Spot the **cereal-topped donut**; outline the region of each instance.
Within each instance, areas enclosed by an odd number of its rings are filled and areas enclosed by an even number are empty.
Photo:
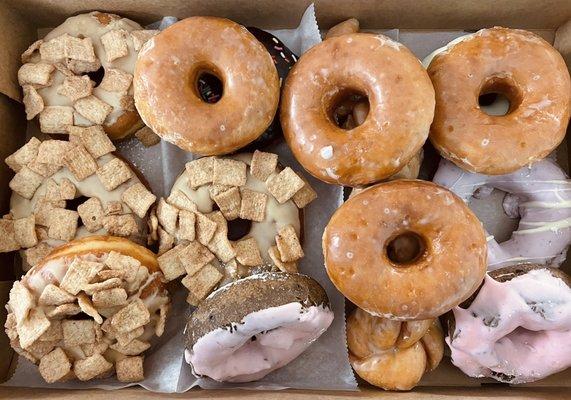
[[[491,175],[507,174],[543,158],[555,149],[564,138],[571,111],[571,81],[567,67],[561,55],[548,43],[537,35],[526,31],[497,27],[481,30],[474,34],[460,38],[433,57],[427,69],[436,91],[436,109],[430,136],[431,141],[443,156],[467,171]],[[510,105],[506,115],[492,115],[483,111],[479,104],[479,96],[497,92],[508,98]]]
[[[189,290],[188,302],[195,306],[219,284],[228,282],[263,271],[297,272],[297,264],[304,255],[302,247],[303,226],[302,209],[316,198],[316,193],[309,184],[290,168],[279,166],[277,154],[256,151],[252,153],[242,153],[227,158],[205,157],[188,162],[183,172],[175,182],[168,197],[159,201],[156,212],[157,220],[157,237],[159,241],[159,264],[168,281],[186,275],[181,281]]]
[[[374,183],[393,175],[409,162],[420,149],[427,138],[434,111],[434,91],[429,78],[416,57],[405,47],[382,35],[362,33],[355,33],[329,38],[302,55],[288,76],[283,90],[280,117],[285,138],[295,157],[309,173],[326,182],[356,187]],[[363,99],[369,102],[363,123],[350,129],[341,127],[336,117],[337,110],[347,101],[359,103]]]
[[[446,341],[450,348],[452,362],[465,373],[472,377],[490,377],[499,381],[515,384],[535,381],[571,367],[571,278],[561,270],[528,264],[502,268],[489,273],[475,297],[453,309],[453,316]]]
[[[31,45],[22,55],[22,66],[18,73],[19,84],[23,87],[27,118],[32,119],[38,115],[41,132],[52,134],[67,134],[67,126],[81,126],[102,125],[112,141],[127,137],[143,126],[134,106],[132,82],[135,63],[138,52],[145,41],[158,32],[154,30],[145,30],[138,24],[130,20],[113,14],[98,12],[92,12],[71,17],[44,37]]]
[[[15,282],[10,292],[7,308],[8,314],[5,327],[12,348],[19,354],[38,366],[40,375],[48,384],[75,379],[86,381],[116,375],[120,382],[136,382],[144,379],[144,352],[150,348],[153,336],[163,336],[170,301],[155,255],[149,250],[126,239],[108,236],[92,236],[70,242],[54,250],[40,263],[34,267],[20,280]]]
[[[74,127],[70,132],[70,141],[50,140],[41,141],[34,137],[24,146],[6,159],[7,163],[16,173],[9,185],[13,192],[10,201],[10,213],[0,221],[5,239],[1,251],[12,251],[23,249],[24,270],[38,263],[52,248],[76,238],[100,234],[107,234],[129,238],[141,244],[146,244],[148,231],[147,224],[148,211],[157,198],[148,190],[143,178],[134,168],[114,153],[115,147],[100,125],[86,128]]]
[[[509,239],[500,243],[491,235],[488,236],[488,270],[493,270],[505,266],[524,263],[544,264],[557,267],[564,259],[568,248],[571,243],[571,181],[560,167],[552,160],[547,158],[509,174],[489,176],[465,171],[448,160],[441,160],[439,167],[433,179],[435,183],[448,188],[469,204],[473,197],[484,198],[495,189],[506,192],[503,202],[504,211],[512,218],[520,217],[518,226]]]
[[[360,308],[374,315],[395,320],[414,320],[436,318],[466,299],[477,289],[485,274],[486,268],[486,238],[481,223],[461,199],[446,189],[430,182],[415,180],[395,180],[370,187],[350,198],[334,213],[325,230],[323,237],[323,248],[326,270],[331,280],[341,293]]]
[[[270,55],[263,45],[244,27],[227,19],[211,17],[191,17],[175,23],[150,40],[142,49],[136,65],[134,82],[136,107],[145,123],[163,139],[176,145],[184,150],[203,155],[217,155],[231,153],[247,145],[260,136],[272,122],[278,106],[279,96],[279,84],[278,73]],[[215,103],[205,102],[200,93],[198,83],[203,75],[216,77],[222,83],[222,95]]]

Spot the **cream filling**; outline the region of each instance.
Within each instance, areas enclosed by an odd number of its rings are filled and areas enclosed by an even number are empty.
[[[185,359],[192,367],[195,375],[204,375],[218,381],[243,382],[258,380],[273,371],[289,363],[309,347],[329,326],[333,320],[333,312],[328,308],[321,306],[311,306],[307,308],[295,301],[278,307],[273,307],[248,314],[243,320],[229,328],[219,328],[208,333],[199,339],[190,350],[185,349]]]

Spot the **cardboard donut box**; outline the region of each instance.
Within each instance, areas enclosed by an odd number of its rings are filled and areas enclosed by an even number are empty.
[[[229,18],[244,25],[270,29],[295,28],[311,0],[212,0],[208,1],[190,0],[105,0],[4,0],[0,6],[0,30],[3,48],[0,52],[0,159],[2,160],[25,143],[26,120],[17,79],[17,71],[20,65],[20,55],[37,37],[38,29],[57,26],[69,16],[93,10],[108,11],[130,18],[144,25],[158,20],[164,16],[174,16],[180,19],[194,15],[209,15]],[[463,33],[497,25],[534,31],[550,42],[555,42],[571,68],[571,0],[421,0],[315,0],[317,20],[321,29],[325,30],[349,17],[358,18],[364,31],[384,31],[398,29],[397,39],[421,58]],[[348,392],[287,390],[274,392],[236,390],[210,391],[197,389],[183,394],[157,394],[135,387],[112,392],[90,389],[81,391],[19,388],[0,386],[0,398],[15,398],[102,399],[108,396],[130,399],[189,397],[198,398],[304,399],[337,398],[433,399],[453,398],[458,399],[536,399],[571,399],[571,371],[565,371],[537,383],[513,387],[499,383],[485,383],[467,378],[457,369],[444,361],[435,372],[426,376],[418,387],[411,392],[399,393],[378,390],[360,382],[360,392]],[[6,317],[5,305],[12,282],[21,275],[14,266],[13,254],[0,254],[0,326],[4,325]],[[7,380],[13,371],[17,357],[10,347],[8,339],[2,328],[0,335],[0,382]],[[10,191],[8,187],[13,172],[2,162],[0,168],[0,210],[4,215],[9,209]],[[567,140],[557,150],[558,163],[569,172]],[[571,273],[571,263],[568,259],[562,268]],[[430,168],[430,157],[423,168]]]

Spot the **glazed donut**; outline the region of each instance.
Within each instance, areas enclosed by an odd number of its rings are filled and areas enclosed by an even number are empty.
[[[416,386],[424,374],[435,369],[441,361],[444,351],[444,337],[440,323],[438,319],[400,322],[373,316],[358,308],[347,318],[347,340],[351,365],[360,377],[372,384],[387,390],[409,390]]]
[[[170,304],[169,296],[162,282],[162,276],[155,255],[148,250],[125,239],[108,236],[92,236],[65,244],[51,252],[44,260],[34,267],[19,281],[15,282],[10,294],[6,329],[13,350],[39,366],[40,375],[49,383],[76,378],[83,381],[111,375],[116,371],[118,380],[127,382],[143,380],[142,353],[151,346],[150,341],[153,336],[161,336],[164,332],[166,317]]]
[[[10,217],[14,226],[23,225],[22,232],[26,234],[27,240],[20,239],[19,248],[1,249],[5,251],[23,249],[25,271],[35,264],[51,249],[73,239],[93,235],[109,234],[126,237],[140,244],[147,244],[147,210],[154,204],[156,197],[147,189],[148,185],[138,171],[119,156],[112,152],[115,148],[100,128],[96,133],[92,127],[82,133],[95,133],[94,137],[101,139],[100,147],[94,146],[91,153],[75,142],[52,140],[43,141],[33,138],[22,148],[7,159],[8,164],[18,171],[9,186],[13,189],[10,201]],[[33,159],[25,164],[20,164],[16,161],[22,159],[25,155]],[[34,190],[28,190],[25,179],[32,181]],[[59,157],[67,158],[71,164],[62,161]],[[43,164],[45,160],[54,162],[54,164]],[[57,215],[56,221],[52,217],[53,213]]]
[[[436,109],[429,139],[441,154],[465,170],[491,175],[507,174],[543,158],[555,149],[564,138],[571,111],[571,80],[563,58],[551,45],[536,35],[526,31],[496,27],[481,30],[474,34],[465,36],[435,55],[427,69],[436,91]],[[483,113],[478,104],[479,95],[499,92],[509,98],[510,106],[507,115],[500,116]]]
[[[226,19],[211,17],[191,17],[176,23],[148,41],[141,51],[136,65],[134,82],[136,107],[145,123],[163,139],[176,145],[184,150],[203,155],[217,155],[230,153],[243,147],[259,137],[271,123],[277,110],[279,98],[279,81],[276,69],[268,51],[245,27]],[[223,91],[221,99],[213,104],[205,102],[198,93],[197,82],[203,73],[213,75],[222,82]]]
[[[196,309],[187,321],[185,358],[196,376],[207,376],[217,381],[240,382],[248,382],[258,380],[295,359],[325,332],[335,318],[326,293],[316,281],[306,275],[281,273],[261,273],[229,284],[214,292]]]
[[[142,127],[142,123],[133,105],[133,90],[131,84],[138,51],[142,43],[158,31],[143,30],[140,25],[128,19],[110,13],[92,12],[71,17],[40,40],[34,43],[22,56],[23,66],[18,73],[19,81],[24,90],[24,102],[29,120],[39,113],[40,129],[46,134],[67,134],[67,125],[86,126],[101,124],[111,139],[116,140],[126,138]]]
[[[303,234],[303,208],[316,197],[314,190],[290,168],[283,168],[278,165],[278,157],[274,154],[257,151],[253,154],[243,153],[226,158],[206,157],[187,163],[185,171],[177,178],[168,197],[160,200],[157,210],[160,263],[163,272],[172,269],[172,257],[187,247],[200,249],[207,256],[199,264],[210,264],[209,268],[217,280],[213,280],[208,290],[197,292],[187,300],[195,306],[218,285],[263,271],[297,272],[297,262],[304,256],[301,245]],[[178,270],[174,273],[164,272],[167,279],[175,279],[186,272],[188,277],[183,278],[183,283],[193,294],[193,271]],[[277,193],[299,183],[304,186],[290,198],[275,197]],[[196,230],[189,234],[182,220],[183,216],[195,220]],[[220,171],[225,171],[226,181],[222,185],[218,177],[222,175]],[[215,231],[214,235],[206,235],[210,224]],[[176,214],[180,216],[176,225]]]
[[[308,172],[325,182],[352,186],[368,185],[391,176],[409,162],[420,149],[427,138],[434,111],[434,91],[426,73],[414,55],[402,45],[382,35],[355,33],[331,38],[315,46],[303,55],[292,69],[285,82],[280,111],[280,118],[286,141],[297,159]],[[370,108],[364,123],[350,130],[335,125],[335,111],[347,98],[368,98]]]
[[[571,367],[571,278],[560,270],[536,265],[519,265],[496,270],[489,273],[476,296],[469,302],[453,309],[453,318],[446,341],[451,350],[452,362],[466,374],[472,377],[490,377],[499,381],[514,384],[536,381],[562,370]]]
[[[499,244],[493,236],[488,236],[488,270],[493,270],[507,265],[525,263],[536,263],[557,266],[565,259],[566,251],[571,243],[571,181],[556,163],[550,159],[545,159],[507,175],[489,176],[466,172],[447,160],[442,160],[433,180],[438,184],[446,187],[468,203],[477,191],[480,198],[495,188],[506,192],[503,203],[504,209],[510,217],[520,217],[519,225],[508,240]]]
[[[481,223],[465,204],[451,192],[430,182],[415,180],[397,180],[376,185],[364,190],[348,200],[334,213],[325,230],[323,237],[323,247],[326,270],[331,280],[341,293],[360,308],[374,315],[395,320],[414,320],[436,318],[466,299],[477,289],[486,272],[486,239]],[[413,252],[409,253],[410,243],[414,243]],[[415,199],[408,202],[402,199]]]

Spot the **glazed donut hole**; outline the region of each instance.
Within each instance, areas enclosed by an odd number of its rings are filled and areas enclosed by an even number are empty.
[[[504,116],[510,114],[518,108],[522,101],[523,97],[522,90],[512,78],[505,76],[491,76],[484,81],[480,89],[478,97],[478,105],[483,113],[492,116]]]
[[[336,126],[344,130],[351,130],[363,124],[368,117],[370,105],[367,93],[358,89],[346,88],[341,90],[335,95],[329,99],[325,98],[325,103],[328,104],[326,113],[330,121]]]
[[[195,95],[206,104],[215,104],[222,99],[224,92],[224,79],[222,74],[216,66],[206,63],[196,67],[191,71],[189,81]]]
[[[395,235],[386,242],[385,249],[385,254],[388,259],[392,263],[394,267],[401,268],[405,268],[415,264],[426,256],[428,249],[425,238],[419,234],[413,231],[406,231]]]

